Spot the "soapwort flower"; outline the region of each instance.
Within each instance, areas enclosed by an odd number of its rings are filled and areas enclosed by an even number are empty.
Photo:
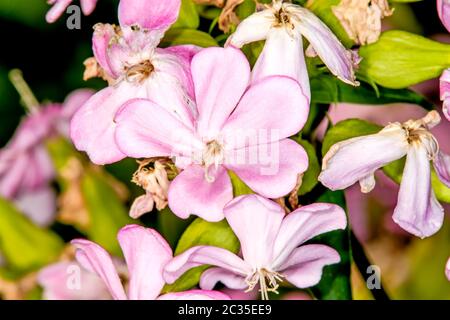
[[[239,48],[246,44],[257,41],[265,40],[265,46],[254,67],[252,81],[256,82],[269,75],[285,75],[296,79],[301,85],[304,94],[310,97],[310,88],[303,48],[303,35],[311,43],[306,53],[313,56],[318,55],[332,73],[344,82],[354,85],[359,85],[355,79],[354,69],[360,58],[352,51],[346,49],[327,26],[309,10],[298,5],[290,3],[285,3],[281,0],[274,0],[272,4],[267,6],[265,10],[254,13],[240,23],[237,28],[236,32],[231,35],[226,44]]]
[[[111,257],[102,247],[88,240],[78,239],[71,242],[77,249],[76,254],[77,261],[87,270],[97,274],[105,283],[112,297],[117,300],[152,300],[156,299],[169,300],[213,300],[211,299],[224,300],[229,299],[229,297],[217,291],[196,290],[160,295],[162,289],[165,284],[162,275],[164,266],[172,257],[172,251],[170,247],[163,237],[155,230],[135,225],[129,225],[120,230],[118,236],[118,240],[122,249],[128,269],[129,281],[126,291]]]
[[[188,126],[193,126],[193,115],[190,104],[193,94],[192,82],[189,72],[190,60],[197,51],[196,46],[176,46],[164,49],[157,47],[165,32],[177,19],[181,0],[167,0],[163,2],[159,0],[121,0],[119,6],[119,17],[120,27],[107,24],[98,24],[94,27],[93,44],[93,51],[97,62],[100,66],[102,76],[109,80],[110,85],[93,96],[75,115],[71,124],[71,137],[77,149],[87,152],[92,162],[99,164],[113,163],[122,159],[126,156],[118,149],[114,140],[115,124],[113,120],[118,109],[126,102],[134,98],[147,98],[168,108],[166,109]]]
[[[207,264],[215,266],[203,272],[200,282],[200,288],[210,290],[219,282],[231,289],[245,290],[249,292],[259,287],[262,299],[268,299],[268,292],[277,292],[280,283],[285,281],[299,288],[305,288],[313,286],[321,280],[323,267],[340,261],[339,252],[323,244],[303,244],[318,235],[334,230],[346,228],[346,215],[342,208],[333,204],[317,203],[301,207],[286,216],[283,208],[274,202],[257,195],[238,196],[224,208],[225,218],[241,243],[242,258],[222,248],[211,246],[198,246],[190,248],[170,261],[164,268],[164,278],[168,283],[172,283],[188,270],[194,267]]]
[[[403,173],[397,204],[393,214],[394,221],[405,230],[421,238],[431,236],[441,228],[444,217],[444,210],[437,200],[431,186],[431,175],[430,160],[432,161],[439,179],[446,185],[450,187],[450,157],[439,150],[438,142],[429,130],[438,124],[441,120],[439,114],[435,111],[431,111],[424,118],[417,120],[410,120],[404,123],[391,123],[378,133],[354,138],[340,142],[332,146],[323,159],[322,170],[318,180],[325,186],[333,190],[344,189],[359,181],[363,193],[371,192],[375,185],[374,173],[378,169],[394,161],[403,158],[406,154],[406,162]]]
[[[250,68],[248,61],[240,50],[233,48],[209,48],[203,50],[193,58],[191,69],[195,91],[198,113],[194,125],[187,125],[158,103],[143,99],[138,99],[128,102],[118,113],[115,119],[117,125],[116,134],[116,142],[122,152],[132,158],[174,157],[176,166],[184,170],[171,182],[168,194],[168,203],[172,211],[181,218],[187,218],[191,213],[210,221],[218,221],[223,219],[223,206],[233,198],[232,186],[227,170],[232,170],[253,190],[269,198],[280,198],[293,190],[296,185],[298,175],[304,172],[308,165],[307,155],[302,146],[287,138],[298,133],[306,121],[309,109],[308,102],[296,81],[287,77],[277,76],[269,77],[249,86]]]

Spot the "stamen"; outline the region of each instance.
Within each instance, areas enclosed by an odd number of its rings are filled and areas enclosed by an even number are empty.
[[[11,82],[19,94],[24,105],[26,109],[29,113],[34,113],[38,111],[40,105],[38,101],[34,95],[32,91],[26,82],[23,77],[22,71],[18,69],[14,69],[9,72],[9,78]]]
[[[149,60],[146,60],[142,62],[132,66],[126,69],[126,73],[125,76],[127,81],[132,83],[137,82],[139,83],[148,78],[155,68],[154,67]]]
[[[222,145],[215,140],[213,140],[207,143],[202,155],[203,165],[205,169],[205,179],[211,183],[215,181],[215,178],[209,174],[209,169],[213,164],[216,170],[223,160],[224,155],[223,153],[223,149]]]
[[[246,282],[249,288],[244,292],[251,292],[258,283],[260,287],[261,297],[262,300],[268,300],[268,293],[271,292],[278,294],[278,290],[279,286],[278,282],[283,282],[283,276],[277,272],[268,270],[264,268],[258,268],[253,274],[246,278]]]

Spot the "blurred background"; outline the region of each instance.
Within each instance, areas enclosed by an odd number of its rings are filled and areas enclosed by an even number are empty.
[[[92,55],[91,44],[92,28],[97,22],[110,23],[117,23],[117,10],[118,0],[99,0],[95,12],[89,16],[81,18],[81,29],[69,30],[66,26],[66,15],[53,24],[47,24],[44,17],[50,6],[43,0],[0,0],[0,147],[4,146],[12,136],[25,111],[20,102],[20,98],[8,78],[8,72],[16,67],[21,70],[25,79],[40,102],[62,102],[69,93],[80,88],[91,88],[97,90],[105,86],[105,82],[97,79],[83,81],[83,61]],[[444,279],[444,265],[446,257],[450,256],[450,226],[448,220],[441,231],[437,235],[426,240],[418,240],[400,231],[392,222],[390,216],[395,199],[391,199],[397,186],[386,179],[371,195],[363,195],[352,189],[346,194],[349,205],[352,222],[356,234],[367,250],[369,256],[382,270],[382,281],[392,298],[417,299],[450,299],[450,284]],[[395,5],[396,14],[384,21],[384,29],[400,29],[419,34],[444,42],[450,42],[450,38],[438,19],[435,0],[426,0],[414,3]],[[398,106],[396,112],[384,118],[378,117],[380,111],[376,108],[368,108],[361,112],[351,106],[334,106],[330,112],[335,121],[349,117],[359,117],[381,123],[396,120],[395,115],[406,117],[421,114],[420,108],[413,106]],[[105,169],[116,179],[118,184],[126,186],[130,193],[126,199],[133,199],[135,195],[141,194],[142,190],[130,183],[130,178],[136,167],[134,161],[127,160]],[[438,104],[438,80],[431,80],[414,88]],[[371,297],[358,273],[354,271],[353,284],[355,298],[365,299]],[[56,221],[50,227],[68,240],[80,234],[76,229]],[[171,221],[156,221],[154,216],[148,214],[145,218],[150,226],[157,223],[164,228],[170,225]],[[439,135],[448,143],[449,128],[447,124]],[[129,207],[130,201],[126,200],[123,208]],[[108,195],[103,195],[103,201],[109,201]],[[442,146],[448,153],[450,145]],[[177,226],[171,231],[177,234]]]

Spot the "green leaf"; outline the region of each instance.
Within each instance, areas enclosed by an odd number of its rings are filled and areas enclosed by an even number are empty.
[[[341,141],[349,139],[360,136],[372,134],[379,132],[381,129],[381,127],[363,120],[357,119],[347,119],[339,122],[334,126],[328,130],[324,138],[322,146],[322,155],[325,155],[327,153],[331,146]]]
[[[234,253],[238,252],[240,245],[239,241],[228,224],[225,219],[219,222],[212,223],[199,218],[197,218],[184,232],[179,241],[174,255],[178,255],[192,247],[200,245],[206,245],[220,247],[228,250]],[[192,288],[198,284],[202,272],[208,268],[208,266],[199,266],[188,271],[183,275],[174,283],[170,285],[166,285],[162,292],[177,292],[187,290]]]
[[[162,41],[161,45],[164,47],[178,45],[185,45],[189,44],[196,45],[201,47],[205,47],[218,46],[216,40],[207,33],[198,30],[188,29],[183,29],[177,28],[179,29],[172,29],[167,31]]]
[[[81,188],[84,202],[89,213],[90,221],[90,225],[86,232],[91,240],[101,245],[109,252],[120,257],[121,251],[116,238],[118,232],[123,226],[136,222],[128,217],[128,211],[118,197],[116,192],[108,182],[103,173],[92,170],[87,170],[84,175],[81,182]]]
[[[241,195],[254,194],[253,190],[248,187],[234,172],[230,171],[228,171],[228,173],[230,177],[233,188],[233,193],[234,197],[241,196]]]
[[[302,185],[298,191],[298,195],[303,195],[309,192],[317,185],[318,181],[318,177],[320,173],[321,169],[318,158],[317,157],[315,148],[308,141],[299,139],[295,139],[299,144],[303,146],[303,147],[307,153],[309,162],[307,171],[304,174],[302,181]]]
[[[56,260],[62,251],[64,243],[56,234],[49,230],[41,228],[35,225],[16,209],[12,203],[0,198],[0,251],[4,256],[6,260],[8,268],[21,275],[35,270]]]
[[[318,285],[312,288],[311,289],[316,298],[323,300],[352,300],[350,277],[351,268],[350,239],[348,226],[345,230],[337,230],[318,236],[311,240],[312,243],[319,243],[327,245],[333,248],[339,252],[341,259],[340,263],[328,266],[325,266],[321,280]],[[344,192],[342,191],[329,191],[329,190],[317,199],[317,202],[333,203],[338,205],[345,209],[346,207]]]
[[[384,105],[392,103],[409,103],[419,105],[428,110],[433,110],[433,104],[420,94],[408,89],[391,89],[377,86],[376,90],[369,84],[362,82],[360,86],[356,87],[346,84],[333,76],[326,75],[322,75],[311,79],[312,103],[328,104],[335,103],[350,103],[368,105]]]
[[[431,79],[438,77],[442,72],[450,66],[450,45],[437,42],[421,36],[402,31],[392,30],[383,33],[380,38],[376,43],[366,46],[361,47],[359,51],[360,56],[363,58],[359,67],[358,74],[365,78],[373,80],[376,83],[386,87],[395,89],[404,88]]]
[[[160,211],[157,216],[157,222],[158,230],[164,238],[169,244],[174,249],[181,236],[188,226],[192,223],[193,219],[182,219],[178,217],[172,212],[168,206]]]
[[[181,5],[180,12],[177,21],[173,24],[171,28],[182,28],[197,29],[199,26],[200,22],[198,13],[196,7],[195,3],[191,0],[182,0]]]
[[[331,7],[339,5],[341,0],[315,0],[308,2],[308,9],[312,11],[316,15],[326,24],[341,41],[347,48],[353,47],[354,43],[349,37],[347,33],[341,24],[339,20],[334,14]]]

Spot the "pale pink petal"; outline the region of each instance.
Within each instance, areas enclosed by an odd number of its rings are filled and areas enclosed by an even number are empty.
[[[250,75],[250,66],[245,56],[241,51],[234,48],[207,48],[198,53],[193,59],[191,67],[193,80],[195,87],[195,94],[199,116],[197,130],[204,137],[215,137],[220,131],[225,122],[238,103],[246,89],[249,83]]]
[[[443,183],[448,187],[450,188],[450,155],[445,154],[441,151],[439,151],[434,161],[433,162],[435,170],[438,176],[442,183]]]
[[[129,225],[119,230],[118,239],[126,260],[130,277],[128,294],[129,300],[154,300],[159,294],[165,283],[162,277],[163,269],[164,265],[172,258],[172,250],[162,236],[154,230],[136,225]]]
[[[345,48],[331,30],[315,15],[307,9],[300,6],[293,6],[298,18],[293,21],[295,25],[303,36],[308,40],[313,47],[315,51],[331,72],[341,80],[352,85],[357,85],[354,70],[354,66],[358,59],[352,51]]]
[[[308,164],[308,158],[304,148],[294,141],[289,139],[285,139],[268,145],[259,145],[233,151],[228,156],[226,167],[233,171],[254,191],[268,198],[276,198],[284,196],[293,190],[297,183],[297,179],[298,175],[306,171]]]
[[[164,30],[174,23],[178,17],[181,3],[181,0],[121,0],[119,4],[119,12],[118,12],[120,24],[122,26],[132,26],[136,25],[149,30]]]
[[[149,100],[143,99],[133,99],[128,102],[120,109],[115,118],[116,127],[115,139],[120,150],[128,156],[136,158],[146,158],[162,156],[170,156],[183,155],[190,156],[197,150],[202,148],[202,143],[195,135],[192,129],[183,124],[176,116],[157,104]]]
[[[342,208],[333,204],[319,203],[303,206],[286,216],[281,226],[276,240],[274,246],[274,252],[273,267],[277,268],[284,263],[288,257],[294,250],[295,248],[318,235],[331,231],[341,229],[345,229],[347,222],[346,214]]]
[[[47,266],[39,271],[37,278],[37,282],[43,289],[43,298],[47,300],[99,300],[110,299],[111,297],[106,287],[101,279],[95,274],[88,271],[83,268],[76,262],[59,262]],[[79,283],[77,283],[75,279],[79,279]]]
[[[49,24],[54,22],[61,17],[67,8],[72,2],[74,0],[51,0],[49,3],[53,5],[51,9],[47,12],[46,16],[46,20]]]
[[[100,246],[90,241],[82,239],[77,239],[70,242],[77,248],[76,255],[77,261],[85,268],[89,271],[95,273],[103,280],[112,296],[115,300],[126,300],[127,298],[122,284],[110,255]]]
[[[115,114],[124,103],[133,98],[138,98],[144,95],[141,88],[123,80],[117,87],[109,87],[102,90],[89,99],[75,114],[71,121],[71,126],[70,130],[71,138],[78,150],[87,152],[92,162],[96,164],[106,164],[115,162],[124,158],[125,154],[121,152],[115,142],[114,135],[116,125],[114,121]]]
[[[429,237],[435,233],[442,227],[444,216],[444,210],[437,200],[431,187],[431,182],[430,161],[428,157],[427,150],[421,146],[412,145],[409,150],[407,156],[399,193],[397,205],[394,211],[393,218],[396,223],[405,230],[421,238]]]
[[[283,264],[278,269],[286,279],[289,282],[298,288],[306,288],[314,286],[321,280],[323,268],[328,265],[334,264],[340,262],[340,257],[338,252],[332,248],[324,245],[311,244],[302,246],[294,250]]]
[[[439,16],[442,22],[448,31],[450,32],[450,2],[447,0],[437,0],[437,8]]]
[[[14,202],[15,206],[22,212],[32,221],[39,226],[48,226],[54,221],[56,212],[56,203],[57,201],[55,191],[51,187],[47,186],[42,187],[28,192],[20,193],[15,197]]]
[[[97,0],[80,0],[82,10],[84,15],[88,16],[89,15],[93,12],[96,6],[97,2]]]
[[[112,64],[114,63],[110,58],[110,51],[111,43],[113,43],[113,38],[117,36],[113,25],[109,24],[98,24],[94,26],[94,32],[92,40],[92,48],[95,58],[103,70],[112,78],[118,78],[119,74]]]
[[[187,271],[192,268],[203,265],[210,265],[222,268],[245,277],[251,271],[251,267],[249,265],[236,255],[225,249],[211,246],[197,246],[189,249],[172,259],[164,268],[164,278],[169,285],[174,282]]]
[[[277,141],[289,137],[298,133],[305,123],[308,117],[309,109],[309,103],[306,97],[302,94],[301,89],[295,80],[287,77],[275,76],[271,76],[266,78],[251,86],[241,99],[238,105],[225,124],[221,133],[225,137],[227,148],[240,148],[254,144],[263,144]]]
[[[445,273],[448,280],[450,281],[450,257],[448,261],[447,261]]]
[[[200,290],[189,290],[189,291],[170,293],[160,296],[157,300],[230,300],[230,297],[218,291]]]
[[[269,32],[272,28],[274,17],[272,10],[262,10],[264,11],[257,12],[251,15],[239,23],[239,24],[236,30],[228,39],[227,44],[238,48],[242,48],[246,44],[258,41],[265,40]]]
[[[352,185],[358,181],[366,178],[380,168],[395,160],[402,158],[407,152],[408,143],[403,130],[401,128],[390,130],[384,130],[377,134],[353,138],[333,145],[323,159],[322,170],[319,179],[323,185],[332,190],[344,189]]]
[[[240,196],[234,199],[224,208],[225,217],[236,235],[240,240],[243,259],[253,267],[258,267],[268,265],[272,258],[272,249],[280,227],[285,214],[284,210],[277,204],[258,195],[248,195],[244,196]]]
[[[90,89],[78,89],[69,94],[64,101],[61,112],[61,115],[64,119],[69,120],[77,110],[93,96],[95,92]]]
[[[28,160],[26,156],[22,155],[15,159],[15,161],[7,161],[10,167],[6,170],[1,173],[0,180],[0,195],[5,198],[10,199],[17,195],[20,190],[22,181],[23,182],[26,175],[26,171],[28,168]]]
[[[216,171],[213,167],[209,169],[209,174],[215,180],[212,182],[208,182],[205,177],[205,169],[198,165],[191,165],[179,174],[171,183],[168,194],[168,203],[171,210],[179,217],[185,219],[191,214],[196,215],[208,221],[215,222],[219,221],[223,219],[223,209],[224,205],[233,199],[233,192],[231,182],[227,172],[221,165]]]
[[[264,48],[257,60],[252,72],[252,83],[256,82],[268,76],[278,75],[282,75],[290,77],[298,81],[302,89],[303,94],[310,100],[310,86],[303,48],[303,40],[300,34],[291,35],[283,28],[273,28],[269,33],[265,43]]]
[[[208,290],[212,290],[216,285],[216,284],[220,282],[228,288],[239,290],[247,289],[248,285],[245,281],[245,277],[239,274],[220,268],[210,268],[202,273],[199,285],[202,289]]]
[[[440,97],[443,102],[443,113],[446,118],[450,121],[450,69],[446,69],[448,70],[445,70],[440,78]],[[450,27],[450,4],[447,5],[448,9],[447,10],[449,18],[448,22]]]
[[[134,219],[138,219],[139,218],[146,213],[150,212],[153,210],[154,204],[153,196],[151,194],[147,193],[145,194],[140,196],[135,199],[130,209],[129,215]]]

